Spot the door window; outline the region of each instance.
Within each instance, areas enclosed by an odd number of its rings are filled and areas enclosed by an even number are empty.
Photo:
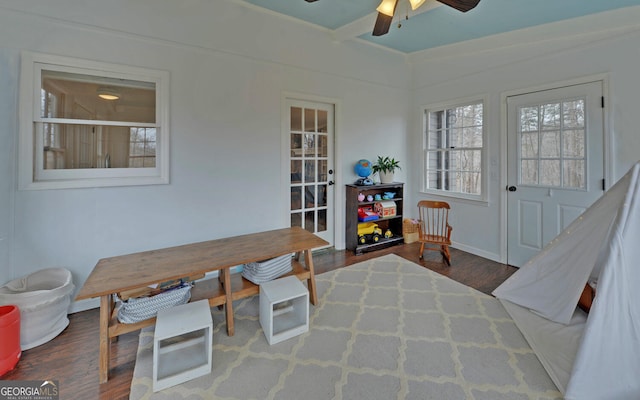
[[[554,187],[579,189],[586,190],[586,157],[585,146],[586,140],[585,107],[585,97],[525,106],[518,109],[519,131],[518,135],[520,152],[520,185]]]

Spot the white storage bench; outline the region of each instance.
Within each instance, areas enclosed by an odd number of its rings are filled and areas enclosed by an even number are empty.
[[[158,311],[154,336],[153,361],[153,392],[158,391],[210,373],[212,368],[212,319],[209,304],[207,300],[193,302]]]
[[[307,288],[294,276],[289,276],[260,284],[259,304],[260,322],[267,340],[270,345],[280,342],[308,331],[309,295]]]

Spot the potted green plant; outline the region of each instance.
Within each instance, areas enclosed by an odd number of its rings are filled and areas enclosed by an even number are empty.
[[[399,163],[399,161],[394,159],[387,156],[383,157],[378,155],[377,161],[372,165],[372,171],[375,173],[379,173],[381,183],[392,183],[394,179],[394,174],[396,170],[401,170]]]

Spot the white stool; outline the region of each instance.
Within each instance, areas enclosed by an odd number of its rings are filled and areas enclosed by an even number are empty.
[[[260,286],[260,322],[267,340],[270,345],[277,343],[308,331],[309,295],[308,291],[295,275],[263,283]]]
[[[154,392],[176,385],[211,372],[212,366],[212,318],[208,300],[202,300],[161,310],[157,314],[154,337],[153,360],[153,388]]]

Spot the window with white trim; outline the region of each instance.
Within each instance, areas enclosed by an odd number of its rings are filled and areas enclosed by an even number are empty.
[[[20,88],[20,157],[19,172],[21,189],[47,189],[158,184],[168,183],[169,161],[168,96],[169,72],[27,52],[23,55]]]
[[[424,162],[424,174],[423,191],[428,192],[436,192],[449,195],[479,199],[484,197],[483,189],[484,119],[484,108],[482,100],[461,104],[430,108],[426,109],[424,122],[425,130],[423,158]]]

